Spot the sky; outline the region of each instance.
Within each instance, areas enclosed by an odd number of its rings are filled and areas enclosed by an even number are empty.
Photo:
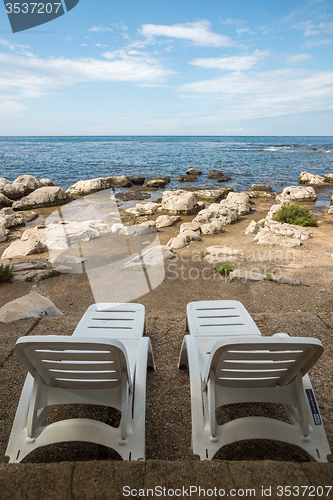
[[[268,0],[169,0],[165,2],[129,0],[80,0],[77,6],[62,16],[43,25],[13,34],[4,4],[0,3],[0,135],[24,136],[85,135],[250,135],[333,135],[333,0],[272,1]]]

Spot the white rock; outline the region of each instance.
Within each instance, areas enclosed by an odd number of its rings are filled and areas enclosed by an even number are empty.
[[[0,208],[6,207],[10,207],[12,204],[12,200],[11,200],[3,194],[0,191]]]
[[[297,238],[294,238],[282,235],[268,234],[264,232],[259,232],[255,238],[256,239],[253,240],[258,242],[258,244],[271,245],[276,245],[286,247],[297,247],[301,245],[301,240]]]
[[[180,232],[183,232],[188,230],[201,232],[200,231],[200,223],[195,221],[191,221],[193,222],[187,222],[180,225]]]
[[[110,186],[127,187],[131,186],[131,181],[124,175],[120,176],[114,176],[106,177],[105,179]]]
[[[198,232],[191,230],[186,230],[180,233],[181,235],[186,237],[187,241],[202,241],[202,239],[199,234]]]
[[[240,193],[230,192],[225,200],[220,201],[220,205],[225,207],[237,210],[239,215],[245,215],[249,213],[251,209],[250,199],[247,193],[244,192]]]
[[[141,263],[147,266],[152,266],[163,265],[164,260],[170,260],[176,257],[175,252],[166,245],[157,246],[149,248],[140,254],[135,255],[131,260],[126,263],[124,267],[131,267],[136,266]]]
[[[152,233],[156,232],[156,230],[154,226],[148,225],[144,223],[142,224],[135,225],[129,226],[124,226],[121,230],[120,228],[119,234],[129,236],[141,236]]]
[[[66,195],[72,200],[91,194],[95,192],[107,189],[111,186],[110,185],[105,178],[99,177],[101,178],[97,178],[86,180],[81,180],[77,182],[66,190]]]
[[[157,210],[160,206],[160,204],[153,202],[141,202],[143,203],[136,204],[135,207],[130,208],[125,210],[125,212],[129,213],[136,216],[147,215],[151,215],[157,211]]]
[[[225,246],[218,245],[214,245],[214,246],[207,247],[206,251],[209,255],[216,256],[236,256],[241,257],[243,256],[243,252],[241,250],[235,249]]]
[[[223,222],[218,219],[212,219],[209,223],[201,225],[201,230],[202,234],[211,234],[211,235],[224,232],[223,226]]]
[[[195,197],[198,199],[204,200],[210,202],[217,202],[221,200],[225,197],[226,194],[224,189],[222,187],[221,189],[209,190],[196,190],[194,193]]]
[[[31,175],[21,175],[11,184],[6,184],[3,189],[4,194],[11,199],[17,199],[30,194],[30,193],[39,188],[43,186],[38,179]]]
[[[58,187],[46,186],[37,189],[28,195],[13,203],[12,208],[17,210],[18,209],[26,210],[32,208],[47,207],[61,205],[67,202],[68,198],[66,194],[62,188]]]
[[[125,227],[124,224],[120,223],[114,223],[111,228],[111,233],[115,234],[118,233],[119,233],[119,231]]]
[[[229,277],[231,281],[237,280],[244,281],[261,281],[265,279],[265,275],[261,273],[254,271],[248,270],[243,268],[239,268],[232,271],[229,275]]]
[[[59,317],[64,315],[49,299],[31,291],[29,294],[9,302],[0,309],[0,322],[7,323],[26,318],[30,318]]]
[[[312,232],[304,227],[298,225],[294,225],[271,220],[266,220],[265,225],[265,230],[277,234],[298,238],[302,240],[306,240],[312,237]]]
[[[200,211],[193,220],[192,223],[196,222],[200,224],[200,225],[209,223],[217,219],[224,225],[228,225],[237,220],[238,216],[238,205],[235,205],[233,209],[225,207],[217,203],[213,203],[208,207]]]
[[[3,188],[8,184],[12,184],[10,180],[9,182],[8,180],[4,178],[0,178],[0,192],[2,192]]]
[[[279,204],[287,202],[302,201],[315,201],[317,197],[314,188],[311,186],[290,186],[283,189],[283,192],[276,197],[276,202]]]
[[[184,236],[181,234],[179,234],[179,235],[169,240],[168,244],[167,242],[167,247],[169,247],[171,249],[180,249],[185,247],[188,246],[187,240],[186,236]]]
[[[198,207],[197,201],[193,193],[183,190],[177,190],[175,191],[165,191],[162,196],[162,209],[175,214],[187,214],[194,213]]]
[[[328,182],[324,176],[321,176],[314,174],[306,172],[302,172],[299,176],[298,181],[300,184],[307,184],[318,187],[324,187],[326,186]]]
[[[23,234],[20,240],[15,241],[2,253],[2,258],[13,258],[21,256],[25,256],[44,252],[48,250],[46,242],[46,237],[44,229],[28,228]]]
[[[4,223],[3,222],[2,223],[0,218],[0,220],[0,242],[2,242],[6,240],[9,232],[6,228]]]
[[[260,228],[259,224],[256,221],[252,220],[247,227],[244,232],[246,234],[256,234],[259,232]]]
[[[24,220],[22,216],[11,208],[3,208],[0,212],[0,219],[1,223],[4,223],[5,227],[8,228],[23,224]]]
[[[177,222],[182,219],[178,216],[174,216],[162,215],[156,218],[156,227],[159,229],[164,227],[168,227],[173,225],[173,224]]]
[[[333,181],[333,173],[328,173],[326,174],[325,175],[325,179],[327,182],[332,183]]]
[[[238,257],[230,255],[206,255],[206,257],[205,258],[208,263],[213,264],[221,264],[225,263],[236,262],[239,260]]]
[[[288,276],[283,275],[275,276],[273,273],[273,278],[277,283],[293,285],[301,285],[301,281],[295,278]]]
[[[42,185],[43,186],[54,186],[54,184],[52,180],[45,178],[41,179],[39,181]]]

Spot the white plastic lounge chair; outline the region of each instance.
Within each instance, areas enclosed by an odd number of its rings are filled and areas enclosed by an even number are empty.
[[[216,341],[225,336],[237,336],[256,335],[261,336],[261,333],[250,315],[241,302],[233,300],[214,300],[210,301],[199,301],[188,303],[187,308],[186,329],[189,331],[190,335],[195,337],[199,354],[200,366],[201,364],[204,372],[206,365],[206,359]]]
[[[192,453],[199,456],[202,460],[210,460],[222,446],[235,442],[250,439],[273,439],[297,445],[309,453],[312,458],[320,462],[327,462],[327,455],[331,453],[318,407],[310,380],[307,373],[324,351],[320,340],[309,338],[292,338],[285,334],[276,334],[272,337],[248,336],[235,336],[225,337],[216,342],[211,351],[204,356],[198,348],[197,339],[194,335],[185,335],[181,351],[179,365],[188,364],[189,368],[191,393],[192,433],[191,445]],[[291,424],[276,419],[264,417],[251,417],[237,418],[223,425],[217,425],[215,411],[219,407],[228,404],[254,402],[278,403],[284,405]]]
[[[72,336],[36,336],[20,338],[15,347],[16,353],[29,372],[20,399],[6,452],[10,459],[10,464],[20,462],[25,456],[38,447],[53,443],[68,441],[87,441],[114,448],[124,460],[134,460],[145,459],[145,422],[146,376],[147,365],[154,367],[153,355],[149,338],[142,337],[144,324],[144,307],[139,304],[94,304],[86,312]],[[109,406],[121,411],[120,426],[116,428],[99,421],[80,418],[62,420],[45,426],[46,419],[52,406],[61,404],[87,404]]]

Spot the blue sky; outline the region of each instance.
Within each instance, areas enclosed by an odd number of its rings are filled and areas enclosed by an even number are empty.
[[[300,1],[242,0],[172,0],[161,2],[124,0],[120,2],[81,0],[76,7],[61,17],[39,27],[13,34],[4,7],[0,4],[0,135],[333,135],[333,4],[331,0]]]

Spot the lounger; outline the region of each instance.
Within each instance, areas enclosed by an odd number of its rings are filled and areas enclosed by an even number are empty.
[[[199,455],[201,460],[211,460],[220,448],[231,443],[251,439],[272,439],[289,443],[301,447],[316,461],[327,462],[327,455],[331,453],[318,406],[309,377],[308,372],[322,354],[323,346],[319,340],[311,338],[293,338],[285,334],[276,334],[271,337],[263,337],[259,335],[238,335],[234,333],[229,336],[215,337],[215,342],[210,351],[203,352],[198,335],[191,334],[184,337],[178,366],[189,365],[191,400],[192,426],[191,451],[195,455]],[[284,405],[290,423],[267,417],[249,417],[237,418],[223,425],[218,425],[216,421],[216,409],[224,405],[251,402],[275,403]],[[189,317],[189,327],[195,322]]]
[[[53,443],[69,441],[85,441],[99,444],[115,449],[124,460],[134,460],[145,459],[145,419],[146,377],[147,365],[154,367],[154,363],[150,340],[146,337],[142,337],[144,325],[144,307],[139,304],[94,304],[87,311],[72,336],[35,336],[19,338],[15,347],[16,354],[29,372],[20,399],[6,452],[10,459],[10,463],[17,463],[36,448]],[[45,425],[46,419],[52,406],[61,404],[87,404],[109,406],[121,411],[120,426],[116,428],[99,421],[83,418],[67,419]]]

